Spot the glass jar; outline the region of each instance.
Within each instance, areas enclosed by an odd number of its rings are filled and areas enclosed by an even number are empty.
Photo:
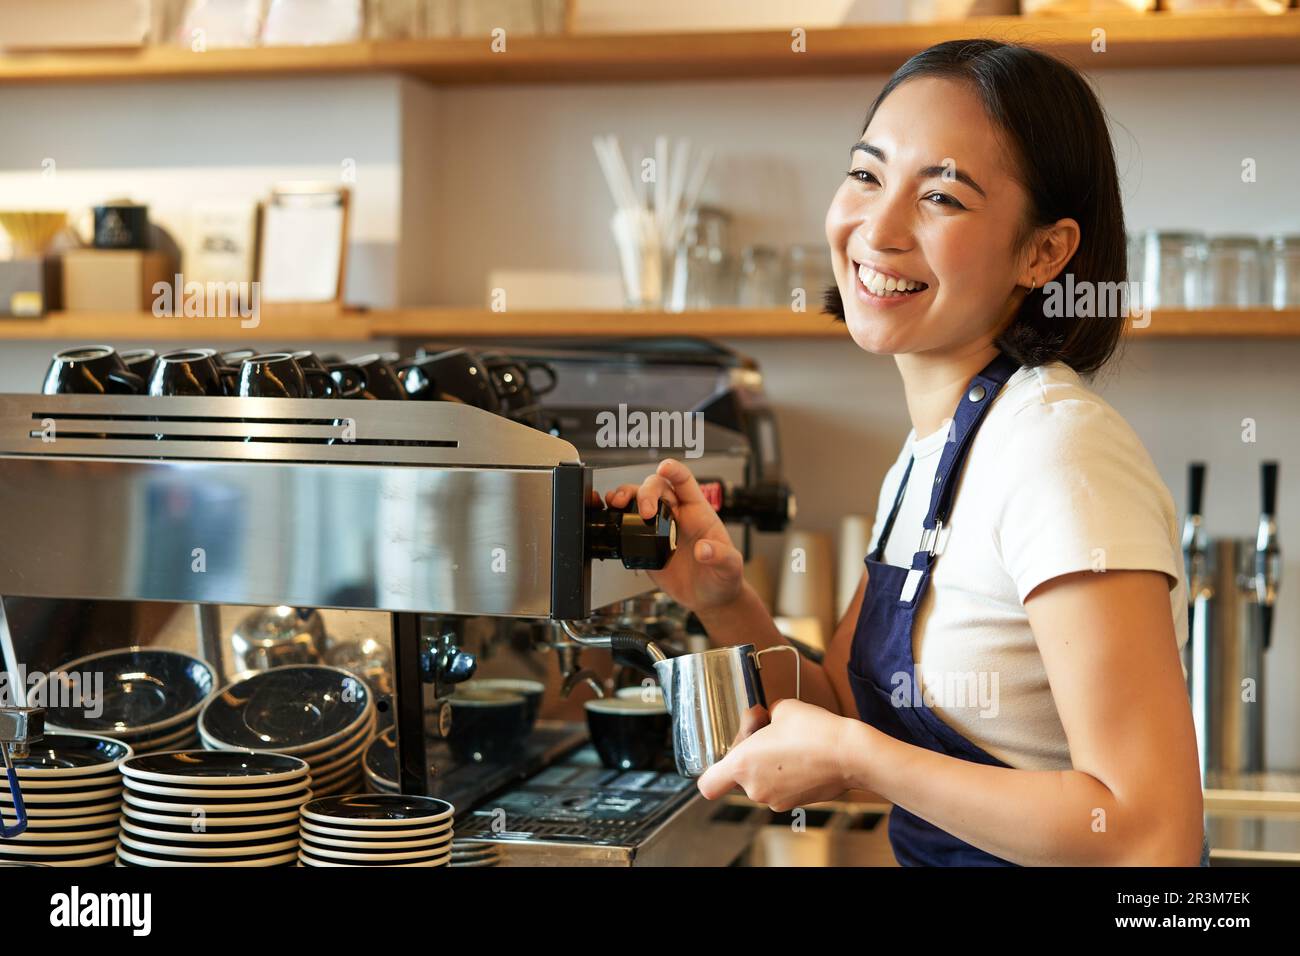
[[[1285,235],[1279,234],[1271,237],[1267,242],[1268,254],[1267,302],[1275,309],[1289,309],[1300,308],[1300,235]]]
[[[835,283],[835,279],[828,246],[824,243],[792,245],[787,249],[785,267],[785,288],[788,299],[786,304],[794,310],[796,302],[794,296],[801,291],[802,308],[797,311],[820,311],[823,293]]]
[[[688,214],[682,239],[675,251],[670,289],[665,299],[667,310],[675,312],[705,310],[731,304],[732,298],[727,287],[729,264],[727,248],[730,217],[724,210],[702,205]]]
[[[1245,308],[1257,307],[1263,303],[1264,263],[1259,239],[1255,236],[1227,235],[1210,238],[1207,247],[1205,296],[1207,307]]]
[[[1206,254],[1206,238],[1201,232],[1146,232],[1143,280],[1142,301],[1144,307],[1166,309],[1195,309],[1204,306],[1204,277]]]
[[[742,251],[738,293],[738,305],[743,308],[758,309],[773,308],[786,305],[786,293],[784,289],[784,276],[781,264],[781,258],[776,249],[765,245],[751,245]]]

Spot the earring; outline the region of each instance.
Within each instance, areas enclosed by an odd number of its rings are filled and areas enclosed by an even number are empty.
[[[1030,295],[1036,288],[1036,277],[1033,277],[1031,281],[1031,287],[1029,291]]]

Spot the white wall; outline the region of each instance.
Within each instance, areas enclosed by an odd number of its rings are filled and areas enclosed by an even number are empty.
[[[766,82],[430,89],[403,79],[353,78],[0,89],[0,206],[21,205],[38,191],[41,158],[57,159],[61,202],[86,203],[124,191],[154,203],[160,219],[181,222],[190,195],[264,191],[276,178],[335,175],[344,157],[359,160],[351,301],[482,303],[489,268],[617,269],[606,221],[612,208],[590,146],[594,132],[618,132],[627,146],[660,133],[690,136],[719,150],[706,198],[733,211],[735,243],[820,241],[822,217],[868,106],[884,77]],[[1188,460],[1210,462],[1207,520],[1211,534],[1250,535],[1256,519],[1258,461],[1281,460],[1281,531],[1286,560],[1275,644],[1268,662],[1269,761],[1274,767],[1300,767],[1300,707],[1293,693],[1300,671],[1300,457],[1298,339],[1278,342],[1149,342],[1134,344],[1102,390],[1141,434],[1181,508]],[[1300,101],[1298,68],[1100,73],[1099,87],[1114,121],[1130,228],[1195,226],[1209,231],[1300,231]],[[843,512],[872,512],[881,477],[908,428],[897,379],[890,360],[865,356],[847,341],[732,342],[759,360],[778,408],[790,476],[801,497],[800,527],[834,531]],[[0,390],[34,390],[52,344],[0,344]],[[1243,157],[1257,160],[1258,183],[1239,182]],[[1258,421],[1258,442],[1241,443],[1241,419]]]

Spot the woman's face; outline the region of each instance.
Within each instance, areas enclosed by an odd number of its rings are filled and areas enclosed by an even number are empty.
[[[827,214],[826,229],[846,321],[854,341],[866,351],[883,354],[943,352],[994,338],[1015,307],[1023,258],[1015,245],[1028,210],[1029,196],[1011,174],[1009,159],[977,96],[964,84],[944,79],[918,78],[901,83],[882,103],[850,157],[850,173],[835,194]]]

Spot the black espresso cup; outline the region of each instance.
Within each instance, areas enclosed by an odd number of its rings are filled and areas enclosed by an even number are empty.
[[[358,397],[371,400],[407,400],[409,397],[400,377],[386,355],[373,353],[351,359],[349,364],[362,372],[366,384]]]
[[[131,371],[118,353],[109,345],[93,345],[62,350],[53,356],[42,386],[42,394],[141,394],[145,388],[145,381],[137,374]]]
[[[311,396],[308,384],[301,365],[290,353],[261,353],[243,359],[240,365],[236,392],[240,397],[255,398],[306,398]]]
[[[488,354],[483,356],[483,363],[488,372],[501,404],[501,413],[516,420],[536,427],[540,425],[542,416],[536,400],[555,388],[557,380],[554,370],[544,362],[519,360],[500,354]],[[534,371],[539,371],[547,376],[548,381],[543,386],[535,386],[530,378]]]
[[[402,374],[403,383],[409,396],[417,400],[444,401],[455,401],[475,406],[496,413],[501,411],[500,400],[489,373],[477,355],[462,347],[430,355],[419,355],[403,367]]]
[[[148,394],[152,396],[219,396],[227,394],[233,377],[219,362],[215,350],[208,348],[191,348],[173,351],[158,356],[148,384]]]
[[[651,769],[659,763],[669,744],[671,718],[662,700],[646,700],[639,696],[622,696],[587,701],[585,707],[587,720],[592,742],[604,765],[612,769],[635,770]]]
[[[500,690],[478,690],[471,688],[457,688],[448,699],[451,709],[451,727],[447,742],[453,756],[461,763],[477,763],[492,762],[509,757],[518,749],[527,732],[528,701],[524,695]]]
[[[342,398],[342,390],[331,374],[329,369],[315,353],[309,350],[300,350],[289,353],[298,364],[307,383],[308,394],[304,397],[317,398]]]
[[[140,348],[129,350],[125,350],[119,353],[123,361],[130,371],[140,376],[146,384],[149,380],[157,362],[158,354],[154,349],[146,348]]]
[[[457,687],[457,694],[466,691],[498,693],[524,696],[526,704],[525,719],[526,732],[531,732],[538,715],[546,686],[542,682],[527,679],[507,678],[475,678],[464,682]]]

